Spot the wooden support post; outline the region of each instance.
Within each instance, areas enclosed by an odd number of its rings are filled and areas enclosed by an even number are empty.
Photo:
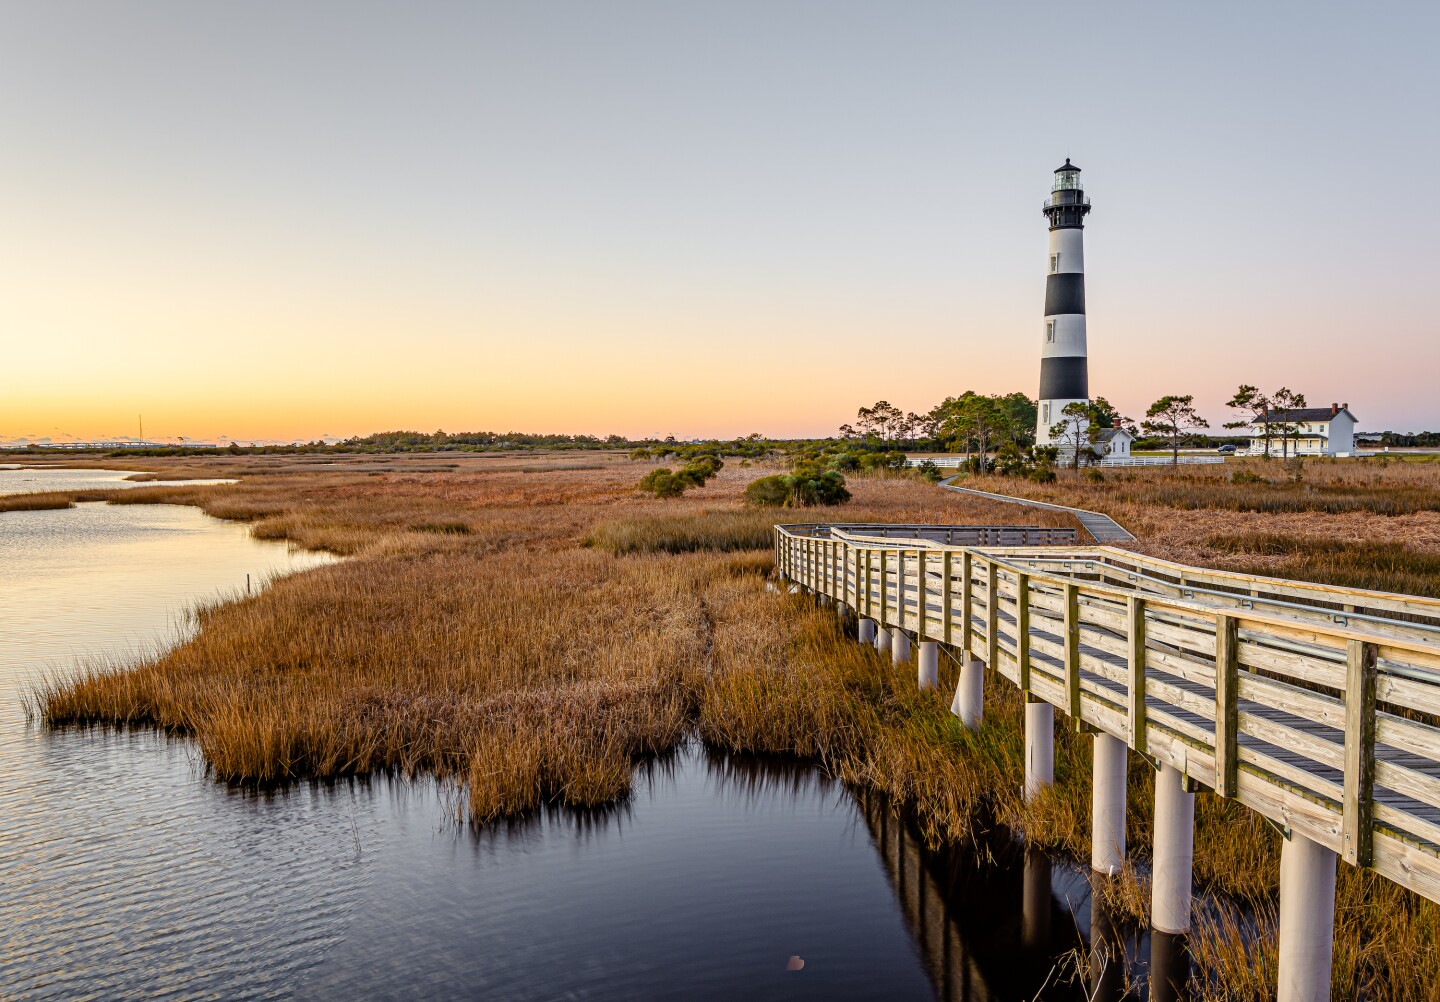
[[[1355,866],[1368,867],[1372,862],[1375,755],[1377,665],[1378,650],[1375,644],[1351,639],[1348,644],[1345,694],[1344,781],[1342,829],[1343,859]]]
[[[952,552],[947,550],[942,555],[942,578],[941,607],[943,620],[942,627],[943,642],[948,646],[953,646],[953,620],[952,599],[953,595],[952,580]]]
[[[872,550],[865,550],[865,616],[871,619],[876,618],[876,576],[876,553]]]
[[[868,588],[868,583],[864,577],[867,567],[868,554],[852,544],[849,548],[852,565],[853,580],[856,608],[862,610]]]
[[[1222,613],[1216,615],[1215,754],[1215,792],[1222,797],[1232,797],[1236,795],[1238,776],[1238,704],[1237,699],[1238,679],[1237,620],[1233,617]]]
[[[1030,691],[1030,575],[1021,572],[1017,577],[1017,606],[1016,610],[1017,684],[1023,694],[1028,696]]]
[[[1145,600],[1131,593],[1127,598],[1127,647],[1129,674],[1129,717],[1130,745],[1143,755],[1147,754],[1146,728],[1145,677],[1146,658]]]
[[[928,551],[920,548],[917,552],[917,612],[916,635],[917,642],[925,642],[928,625],[928,582],[927,578],[928,558]]]
[[[1067,713],[1077,722],[1080,718],[1080,673],[1079,650],[1078,585],[1072,582],[1066,582],[1064,586],[1064,667],[1067,692]]]
[[[967,659],[973,655],[973,573],[971,552],[967,550],[961,553],[961,610],[962,618],[961,647]]]
[[[897,627],[903,629],[905,624],[905,578],[907,561],[904,549],[896,551],[896,606],[895,623]]]
[[[987,668],[992,671],[998,671],[998,635],[1000,623],[998,605],[998,567],[994,560],[987,560],[986,591],[987,597],[986,619],[987,623]]]
[[[888,588],[887,575],[887,553],[886,549],[880,549],[878,553],[879,559],[879,596],[880,602],[879,615],[875,617],[882,631],[887,624]]]

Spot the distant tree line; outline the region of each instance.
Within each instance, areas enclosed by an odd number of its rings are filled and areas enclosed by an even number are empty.
[[[1440,447],[1440,432],[1398,433],[1387,431],[1378,436],[1377,443],[1383,446],[1401,448],[1412,447],[1429,448]]]

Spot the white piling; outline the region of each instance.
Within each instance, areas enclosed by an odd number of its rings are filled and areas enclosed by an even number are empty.
[[[1293,832],[1282,846],[1280,869],[1280,900],[1278,978],[1278,1002],[1325,1002],[1330,999],[1337,856],[1336,852]]]
[[[1166,933],[1179,934],[1188,932],[1190,924],[1193,858],[1194,794],[1185,791],[1183,775],[1169,764],[1163,766],[1156,777],[1152,893],[1152,927]]]
[[[937,642],[922,640],[919,644],[918,684],[921,689],[934,689],[938,687],[939,646]]]
[[[1126,811],[1128,748],[1123,740],[1103,732],[1097,732],[1094,737],[1093,755],[1092,810],[1092,869],[1113,876],[1123,868],[1126,851]]]
[[[876,630],[876,621],[869,618],[861,618],[858,623],[857,630],[857,638],[859,643],[864,644],[872,644],[875,642]]]
[[[1053,784],[1054,768],[1054,720],[1052,704],[1028,696],[1025,711],[1025,775],[1024,796],[1027,801],[1034,798],[1045,787]]]
[[[892,663],[898,665],[909,663],[911,656],[911,644],[909,636],[901,628],[897,627],[893,629],[893,636],[891,645]]]
[[[983,719],[983,698],[984,666],[980,661],[972,657],[966,656],[960,670],[955,697],[952,702],[951,711],[960,718],[963,725],[971,729],[978,729]]]
[[[877,626],[874,642],[876,650],[882,652],[887,652],[891,650],[891,631],[883,626]]]

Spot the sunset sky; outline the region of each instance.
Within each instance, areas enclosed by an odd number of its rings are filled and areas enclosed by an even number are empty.
[[[965,389],[1037,392],[1047,232],[1040,210],[1054,169],[1067,155],[1079,165],[1095,208],[1086,226],[1091,388],[1136,417],[1159,395],[1188,392],[1217,425],[1238,382],[1302,390],[1313,404],[1348,401],[1363,430],[1440,428],[1440,250],[1433,200],[1439,166],[1440,4],[1021,4],[782,2],[166,3],[0,0],[0,440],[131,435],[142,412],[148,437],[290,439],[394,429],[511,430],[700,436],[827,434],[877,398],[917,411]]]

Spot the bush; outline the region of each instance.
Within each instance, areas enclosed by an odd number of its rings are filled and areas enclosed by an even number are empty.
[[[711,478],[717,474],[724,464],[718,457],[706,454],[695,457],[676,473],[665,467],[652,471],[640,480],[638,486],[641,491],[663,498],[681,496],[689,487],[701,487]]]
[[[834,470],[821,470],[812,464],[798,464],[790,479],[792,506],[835,505],[849,501],[851,496],[845,486],[844,477]]]
[[[1049,483],[1054,482],[1057,478],[1053,467],[1046,465],[1035,467],[1028,475],[1028,479],[1037,483]]]
[[[777,507],[787,505],[790,497],[790,478],[784,475],[778,474],[760,478],[750,483],[744,491],[744,498],[747,504],[758,506],[768,506]]]
[[[662,467],[652,471],[640,480],[638,487],[642,491],[652,494],[658,498],[678,497],[682,495],[686,489],[690,485],[688,481],[676,476],[669,468]]]
[[[747,503],[759,506],[807,507],[817,505],[836,505],[849,501],[851,496],[846,488],[843,476],[832,470],[822,470],[813,463],[802,463],[797,465],[795,472],[789,475],[772,475],[755,480],[747,486],[744,496]]]
[[[1106,478],[1103,471],[1097,468],[1091,467],[1086,470],[1084,475],[1086,480],[1095,483],[1104,483]]]
[[[931,483],[937,483],[944,478],[944,475],[936,464],[932,461],[927,459],[921,462],[917,468],[918,474],[921,478]]]

